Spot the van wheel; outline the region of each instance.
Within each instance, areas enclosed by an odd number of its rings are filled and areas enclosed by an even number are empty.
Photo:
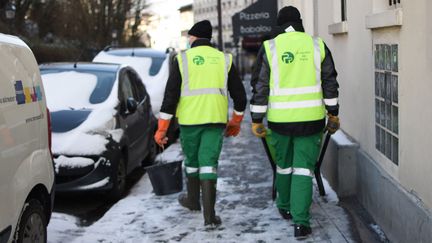
[[[17,243],[25,243],[29,242],[34,243],[43,243],[47,242],[47,223],[43,207],[39,201],[35,199],[31,199],[27,204],[21,217],[19,225],[16,232],[15,239]]]
[[[117,167],[114,174],[113,175],[112,179],[113,183],[113,187],[109,193],[108,192],[108,197],[113,200],[119,200],[124,195],[126,186],[126,176],[127,176],[125,159],[123,157],[125,156],[122,156],[119,160],[117,164]]]

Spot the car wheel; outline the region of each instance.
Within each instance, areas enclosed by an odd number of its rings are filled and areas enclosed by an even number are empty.
[[[109,198],[113,200],[117,200],[121,198],[125,192],[126,184],[126,176],[127,176],[125,159],[123,157],[125,156],[122,156],[119,160],[117,164],[117,167],[112,177],[113,184],[113,188],[111,190],[108,195]]]
[[[35,199],[31,199],[26,205],[23,213],[19,222],[18,228],[17,228],[15,236],[15,242],[20,243],[43,243],[47,241],[47,224],[46,218],[43,207],[39,201]]]

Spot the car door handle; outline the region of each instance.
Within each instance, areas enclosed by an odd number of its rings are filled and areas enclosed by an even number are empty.
[[[147,101],[148,97],[149,96],[145,95],[141,102],[139,103],[140,107],[142,105]]]

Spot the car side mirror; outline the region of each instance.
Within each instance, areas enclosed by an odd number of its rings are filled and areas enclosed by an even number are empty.
[[[129,113],[135,113],[136,109],[137,111],[138,103],[133,97],[129,97],[128,99],[127,97],[127,109]]]

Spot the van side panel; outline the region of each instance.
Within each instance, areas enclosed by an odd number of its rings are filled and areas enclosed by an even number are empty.
[[[48,136],[46,104],[38,66],[32,52],[27,46],[5,41],[4,35],[0,35],[0,153],[0,231],[11,225],[14,232],[25,201],[33,187],[39,184],[45,185],[47,191],[51,191],[54,180],[53,165],[48,146]]]

